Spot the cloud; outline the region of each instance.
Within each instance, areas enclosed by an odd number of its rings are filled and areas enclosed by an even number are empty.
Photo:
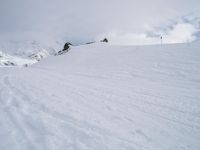
[[[189,23],[179,23],[174,26],[173,30],[169,31],[165,36],[166,36],[165,43],[178,43],[191,42],[195,40],[196,40],[195,32],[196,33],[200,30],[196,28],[195,27],[195,26]]]
[[[105,37],[109,38],[111,44],[126,45],[139,45],[160,44],[161,42],[161,35],[162,37],[162,42],[166,44],[171,43],[182,43],[191,42],[196,40],[199,39],[200,28],[199,26],[200,20],[198,19],[194,20],[186,19],[181,18],[178,22],[173,21],[169,23],[163,27],[163,26],[155,28],[150,28],[146,31],[139,33],[133,33],[119,32],[115,31],[103,34],[98,37],[97,40],[101,39]]]
[[[162,30],[160,29],[155,32],[153,30],[160,26],[166,29],[169,27],[168,22],[177,33],[178,31],[174,25],[174,20],[200,9],[200,4],[199,0],[153,0],[149,1],[145,0],[103,0],[99,1],[89,0],[56,0],[1,0],[0,3],[0,41],[15,41],[36,40],[44,44],[48,44],[53,41],[69,41],[73,43],[82,43],[96,39],[105,33],[109,33],[111,37],[116,37],[113,41],[118,39],[125,44],[133,41],[135,43],[153,43],[157,41],[157,37],[151,37],[148,32],[154,32],[154,34],[158,34]],[[184,27],[178,26],[185,30],[192,27]],[[198,17],[199,13],[191,15],[192,16]],[[169,35],[176,40],[177,36]],[[176,34],[171,31],[166,34]]]

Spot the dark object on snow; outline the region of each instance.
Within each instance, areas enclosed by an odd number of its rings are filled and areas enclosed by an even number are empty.
[[[12,62],[8,61],[3,63],[5,64],[3,65],[10,66],[14,66],[16,65]]]
[[[60,50],[57,55],[61,55],[69,51],[70,47],[72,44],[68,42],[66,43],[65,44],[63,50]]]
[[[65,44],[63,50],[68,50],[72,44],[68,42],[66,43]]]
[[[88,42],[85,44],[89,45],[87,44],[92,44],[96,42]]]
[[[100,41],[103,42],[108,43],[108,39],[106,38],[105,38],[102,40]]]

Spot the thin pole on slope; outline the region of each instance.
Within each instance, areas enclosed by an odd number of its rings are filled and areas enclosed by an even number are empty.
[[[161,43],[161,47],[163,44],[163,38],[164,37],[160,36]]]

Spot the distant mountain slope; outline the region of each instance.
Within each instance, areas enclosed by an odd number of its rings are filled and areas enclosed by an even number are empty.
[[[184,44],[144,46],[112,46],[108,44],[100,43],[74,47],[66,54],[58,56],[51,56],[27,68],[0,68],[0,149],[7,150],[56,150],[76,149],[81,150],[185,150],[199,150],[200,128],[200,56],[199,43],[193,43],[189,45]]]
[[[37,41],[32,41],[29,40],[25,41],[12,41],[0,42],[0,51],[4,52],[5,53],[17,55],[21,55],[28,56],[34,53],[36,53],[44,50],[48,52],[50,54],[54,54],[56,51],[56,49],[60,49],[61,48],[60,45],[62,46],[62,43],[59,43],[55,44],[49,43],[49,45],[45,44],[47,45],[41,44],[41,43]]]
[[[19,56],[9,55],[10,54],[5,54],[2,52],[0,52],[0,67],[3,66],[27,66],[37,62],[35,59],[24,58]]]
[[[56,50],[53,48],[42,45],[41,44],[35,41],[26,41],[24,42],[14,42],[0,43],[0,66],[20,66],[29,65],[37,62],[51,55],[55,55],[56,54]],[[59,50],[58,48],[57,52]]]

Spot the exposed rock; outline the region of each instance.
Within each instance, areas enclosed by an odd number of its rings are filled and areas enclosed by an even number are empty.
[[[55,55],[61,55],[69,51],[70,49],[70,47],[72,44],[68,42],[66,43],[65,44],[63,50],[61,50]]]
[[[106,38],[105,38],[99,42],[103,42],[108,43],[108,39]]]
[[[88,42],[85,44],[89,45],[87,44],[92,44],[96,42]]]
[[[66,43],[65,44],[63,50],[68,50],[72,44],[68,42]]]
[[[14,66],[16,65],[12,62],[8,61],[3,63],[5,64],[3,65],[10,66]]]

